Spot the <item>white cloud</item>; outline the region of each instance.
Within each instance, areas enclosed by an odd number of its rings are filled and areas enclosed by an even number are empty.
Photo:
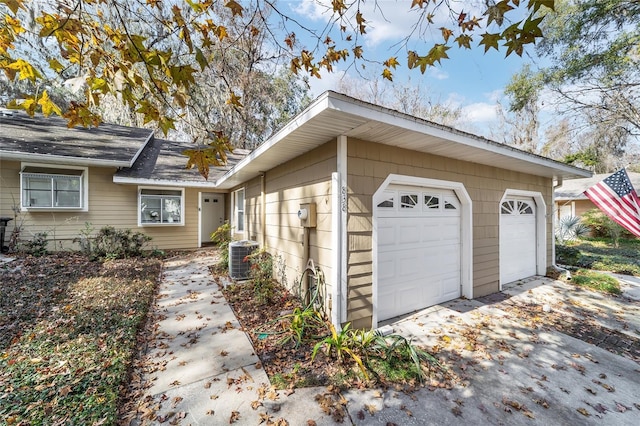
[[[496,104],[492,104],[484,102],[480,102],[474,103],[462,107],[462,113],[465,121],[476,124],[483,123],[495,122],[497,118]]]
[[[310,90],[312,98],[316,97],[328,90],[332,90],[336,91],[340,81],[346,74],[344,71],[335,71],[331,73],[321,70],[321,78],[311,77],[309,78]]]
[[[441,69],[436,67],[431,67],[429,70],[429,76],[437,80],[445,80],[449,78],[449,74]]]

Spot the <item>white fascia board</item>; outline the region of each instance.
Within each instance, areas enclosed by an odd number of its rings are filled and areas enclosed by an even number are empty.
[[[220,186],[234,175],[245,168],[249,164],[262,156],[266,152],[274,147],[294,131],[306,123],[319,114],[328,107],[328,100],[330,92],[325,92],[304,111],[296,117],[283,128],[240,161],[231,169],[215,182],[216,187]]]
[[[557,170],[559,172],[588,177],[592,177],[592,172],[561,163],[532,154],[528,153],[472,135],[465,133],[461,131],[430,123],[422,119],[382,107],[363,103],[336,93],[330,93],[328,107],[334,110],[352,114],[370,120],[388,124],[393,126],[455,142],[465,146],[483,150]]]
[[[324,93],[313,102],[306,110],[297,116],[287,125],[268,140],[253,151],[215,182],[216,187],[230,188],[242,182],[234,182],[230,179],[277,145],[293,132],[326,110],[330,109],[359,117],[366,120],[378,122],[457,143],[461,145],[489,152],[549,168],[561,174],[567,174],[575,176],[591,177],[592,173],[588,171],[518,150],[514,148],[454,129],[443,126],[415,117],[377,105],[372,105],[335,92],[328,91]],[[263,169],[274,165],[262,165]]]
[[[113,183],[120,184],[140,185],[144,186],[145,185],[157,187],[157,186],[172,187],[206,188],[211,189],[216,189],[215,183],[211,182],[180,181],[147,179],[133,178],[126,178],[114,176],[113,179]]]
[[[11,151],[0,151],[0,159],[5,160],[26,161],[50,164],[70,165],[81,166],[110,167],[130,167],[130,163],[126,161],[109,160],[77,157],[71,157],[48,154],[27,153]]]

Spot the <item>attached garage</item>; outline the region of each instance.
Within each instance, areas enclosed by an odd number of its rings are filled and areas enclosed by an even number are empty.
[[[380,322],[461,296],[471,299],[499,291],[503,281],[544,273],[553,262],[553,219],[545,207],[553,203],[553,187],[565,179],[590,176],[590,172],[521,151],[515,148],[328,91],[215,183],[218,189],[245,190],[245,229],[243,238],[260,240],[271,253],[283,256],[288,284],[296,289],[296,280],[311,259],[325,277],[325,308],[336,328],[349,323],[355,328],[377,328]],[[296,214],[302,205],[314,203],[317,211],[315,227],[299,220]],[[501,215],[501,206],[506,200],[505,213]]]
[[[460,297],[463,278],[463,204],[454,190],[443,187],[389,184],[374,197],[374,214],[376,218],[377,284],[377,318],[381,321]]]
[[[537,243],[538,238],[537,227],[537,209],[535,200],[531,197],[525,197],[509,196],[502,200],[500,207],[500,278],[501,285],[521,279],[536,275],[538,262]]]

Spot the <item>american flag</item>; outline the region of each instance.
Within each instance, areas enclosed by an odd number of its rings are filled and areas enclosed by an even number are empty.
[[[614,221],[635,235],[640,237],[640,200],[630,181],[625,169],[621,169],[597,184],[587,189],[584,193],[591,201]]]

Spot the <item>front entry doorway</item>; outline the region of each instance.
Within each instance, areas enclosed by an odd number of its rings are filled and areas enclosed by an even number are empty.
[[[224,203],[224,194],[216,193],[200,193],[200,245],[202,246],[210,243],[210,236],[218,227],[224,224],[224,216],[225,212]]]

